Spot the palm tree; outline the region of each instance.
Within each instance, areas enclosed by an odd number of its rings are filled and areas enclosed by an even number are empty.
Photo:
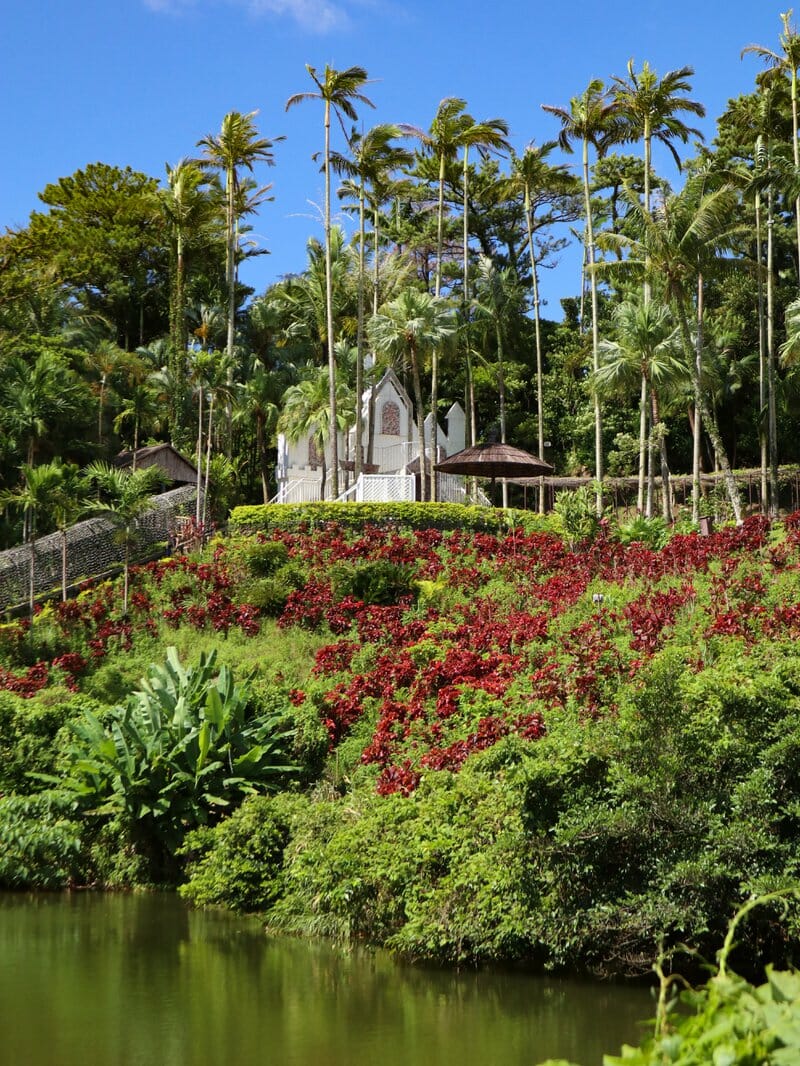
[[[188,324],[186,314],[186,298],[187,250],[204,238],[217,211],[208,178],[197,161],[183,159],[171,168],[167,166],[167,187],[160,190],[160,205],[169,232],[171,263],[170,290],[170,334],[168,363],[170,379],[177,382],[184,378],[188,339]],[[183,406],[180,400],[180,392],[169,395],[170,413],[170,431],[173,442],[181,436]]]
[[[648,273],[651,284],[660,284],[677,317],[686,362],[690,369],[695,402],[695,433],[699,431],[700,417],[711,440],[736,521],[742,521],[741,502],[737,484],[730,467],[714,413],[705,393],[702,369],[704,281],[707,274],[733,265],[721,254],[739,237],[738,227],[733,220],[737,194],[731,185],[725,184],[709,191],[706,187],[706,175],[699,173],[689,178],[681,192],[666,199],[656,212],[647,213],[635,195],[628,194],[630,222],[635,234],[603,234],[603,247],[628,251],[628,259],[602,264],[608,273],[636,272],[643,277]],[[696,447],[693,481],[693,519],[698,522],[700,493],[698,452]],[[696,315],[696,329],[693,337],[689,319],[693,304]]]
[[[558,143],[564,151],[572,152],[572,140],[580,140],[582,147],[582,167],[584,195],[586,263],[590,281],[592,316],[592,345],[593,371],[596,375],[599,365],[599,333],[597,276],[595,270],[595,241],[590,187],[589,154],[592,145],[599,156],[610,142],[619,137],[621,126],[616,104],[610,97],[601,80],[595,78],[580,96],[571,98],[568,108],[550,105],[541,105],[545,111],[554,115],[561,123]],[[595,391],[594,402],[595,440],[595,479],[597,483],[596,504],[598,515],[603,513],[603,462],[602,417],[599,394]]]
[[[575,192],[576,180],[563,165],[551,165],[547,159],[556,147],[556,141],[550,141],[538,146],[532,142],[526,146],[521,156],[512,155],[511,173],[505,183],[505,191],[512,195],[522,195],[526,230],[526,239],[530,263],[535,333],[537,397],[537,431],[539,456],[543,458],[544,450],[543,379],[543,353],[541,331],[541,304],[538,282],[538,266],[534,236],[536,228],[535,211],[540,204],[570,196]],[[544,492],[540,491],[540,510],[544,509]]]
[[[436,166],[437,196],[436,264],[434,280],[434,296],[439,297],[441,293],[444,251],[444,194],[448,168],[457,158],[459,150],[463,149],[462,176],[463,218],[463,254],[464,308],[468,303],[468,256],[469,234],[468,203],[469,147],[475,146],[482,150],[507,148],[508,125],[503,119],[495,118],[479,123],[466,111],[466,101],[455,96],[441,100],[428,133],[418,132],[421,141]],[[434,425],[438,426],[438,351],[433,349],[431,363],[431,409]],[[432,484],[435,499],[435,480]],[[468,366],[468,381],[471,376]]]
[[[392,301],[384,305],[380,313],[372,318],[369,325],[370,339],[376,350],[389,356],[402,358],[410,365],[414,392],[420,453],[421,493],[425,499],[425,473],[426,467],[424,415],[421,384],[421,361],[426,351],[435,351],[444,339],[455,332],[456,325],[452,310],[439,298],[409,287]],[[437,426],[433,424],[432,462],[436,461],[435,451]]]
[[[614,318],[617,340],[600,340],[600,367],[594,383],[596,388],[618,390],[639,386],[640,394],[640,479],[644,471],[643,463],[645,452],[649,451],[649,471],[646,516],[652,518],[655,463],[655,449],[658,444],[661,453],[662,513],[666,521],[672,522],[671,497],[665,438],[661,428],[659,389],[688,374],[686,365],[679,357],[680,342],[667,306],[642,299],[625,300],[615,308]],[[651,430],[648,449],[647,440],[648,402],[650,409]]]
[[[240,174],[241,168],[252,172],[257,162],[274,165],[272,150],[275,143],[284,138],[280,137],[271,139],[259,137],[254,120],[257,110],[246,114],[234,111],[225,114],[219,134],[208,134],[197,143],[205,151],[200,165],[220,170],[224,175],[226,218],[226,279],[228,291],[226,352],[233,355],[235,335],[237,246],[237,198],[242,180]]]
[[[343,127],[342,114],[354,122],[357,117],[354,101],[374,107],[368,97],[361,91],[368,80],[367,72],[363,68],[354,66],[340,72],[327,66],[321,76],[314,67],[307,64],[306,68],[318,91],[294,94],[286,103],[286,111],[299,102],[310,99],[322,100],[324,105],[324,146],[323,161],[325,190],[324,221],[326,260],[326,295],[330,420],[331,427],[337,424],[336,402],[337,384],[331,260],[331,146],[330,135],[331,113],[335,113]],[[338,466],[338,446],[337,435],[334,431],[331,435],[331,478],[333,499],[339,495]]]
[[[25,463],[21,468],[22,482],[17,488],[0,492],[0,510],[15,509],[22,513],[24,526],[29,547],[29,617],[33,618],[35,599],[35,580],[36,546],[38,527],[42,520],[51,514],[62,479],[62,469],[60,463],[52,462],[34,466]]]
[[[351,158],[336,152],[331,153],[331,166],[335,171],[348,177],[339,194],[353,194],[357,202],[359,222],[358,263],[357,357],[356,364],[356,435],[354,465],[356,479],[360,473],[363,461],[363,408],[360,398],[363,392],[364,366],[364,333],[366,272],[365,229],[367,200],[373,200],[373,213],[375,217],[375,241],[374,252],[376,269],[378,262],[377,226],[378,209],[370,192],[385,182],[388,175],[400,166],[411,162],[412,153],[393,143],[405,130],[396,124],[379,124],[363,135],[354,126],[349,138]]]
[[[275,388],[276,375],[270,373],[262,362],[257,359],[254,363],[249,377],[244,386],[239,414],[243,418],[251,419],[255,422],[256,432],[255,442],[257,462],[262,490],[263,501],[266,505],[270,498],[268,482],[268,442],[275,430],[278,418],[278,406],[274,392]]]
[[[133,428],[133,469],[136,469],[136,455],[139,447],[140,431],[143,424],[148,423],[152,425],[158,422],[162,413],[162,393],[157,386],[156,375],[154,374],[134,379],[114,421],[114,429],[118,434],[125,423],[131,423]]]
[[[689,79],[695,72],[688,66],[669,72],[661,79],[645,60],[639,73],[635,71],[633,58],[627,65],[628,78],[613,77],[613,95],[620,116],[627,125],[625,139],[642,139],[644,150],[643,198],[645,212],[651,211],[652,140],[660,141],[670,152],[679,170],[682,164],[673,143],[677,139],[686,144],[690,134],[701,136],[700,131],[686,125],[679,116],[678,112],[689,113],[702,117],[706,114],[703,105],[684,96],[691,88]],[[637,509],[641,514],[644,506],[644,451],[640,455],[639,491]],[[644,301],[648,304],[650,297],[650,281],[645,270]],[[647,392],[648,384],[643,376],[641,386],[643,393]]]
[[[792,148],[795,173],[800,173],[800,143],[798,139],[798,72],[800,68],[800,35],[791,24],[792,9],[780,15],[783,26],[783,31],[779,38],[781,52],[776,52],[764,46],[751,44],[742,49],[741,56],[750,53],[760,56],[772,71],[781,78],[788,73],[791,87],[792,123]],[[798,282],[800,286],[800,187],[795,197],[795,216],[798,269]]]
[[[90,464],[86,471],[87,480],[101,492],[104,498],[98,498],[88,506],[91,511],[109,519],[117,529],[119,538],[124,550],[123,563],[123,613],[127,614],[128,607],[129,575],[131,553],[137,542],[137,532],[140,519],[152,506],[152,497],[162,485],[163,473],[158,467],[152,466],[132,472],[100,462]]]
[[[115,375],[125,368],[129,364],[130,354],[108,338],[103,338],[92,345],[91,349],[86,355],[84,360],[87,370],[97,374],[98,380],[92,387],[97,393],[98,399],[98,411],[97,442],[100,446],[103,442],[103,421],[104,411]]]
[[[620,117],[628,126],[625,139],[642,139],[644,148],[644,208],[649,213],[651,205],[652,140],[660,141],[669,151],[680,171],[681,162],[673,143],[677,139],[685,144],[690,135],[701,137],[700,131],[686,125],[677,114],[681,112],[704,117],[706,112],[703,105],[684,96],[691,88],[688,78],[693,77],[694,69],[688,66],[668,72],[661,79],[645,60],[640,71],[636,73],[633,58],[627,64],[628,78],[613,77],[612,93]]]
[[[312,440],[321,462],[320,500],[326,498],[327,467],[326,448],[344,427],[347,409],[346,386],[342,376],[338,374],[336,383],[337,403],[336,408],[338,421],[335,427],[330,419],[331,409],[329,399],[327,368],[313,368],[305,378],[288,388],[283,397],[283,409],[277,424],[278,430],[284,433],[289,441],[294,443],[307,435]]]
[[[68,529],[79,520],[87,510],[88,486],[85,478],[77,465],[72,463],[62,464],[56,459],[52,465],[60,467],[60,478],[54,492],[51,513],[61,537],[61,560],[62,600],[67,601]]]
[[[501,443],[506,443],[506,395],[504,353],[504,325],[511,313],[522,314],[522,295],[515,271],[509,267],[499,270],[491,258],[480,256],[475,297],[471,304],[478,317],[486,320],[494,334],[496,347],[500,434]],[[508,493],[507,482],[503,479],[503,506],[508,507]]]
[[[12,356],[4,365],[0,393],[3,402],[0,408],[0,423],[21,449],[28,467],[33,467],[40,443],[51,435],[59,421],[74,412],[82,399],[81,384],[77,376],[61,358],[48,351],[43,351],[31,362],[21,356]]]

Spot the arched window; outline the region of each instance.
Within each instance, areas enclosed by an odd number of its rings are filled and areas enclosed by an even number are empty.
[[[400,436],[400,410],[399,405],[395,402],[390,400],[384,403],[381,412],[381,435]]]

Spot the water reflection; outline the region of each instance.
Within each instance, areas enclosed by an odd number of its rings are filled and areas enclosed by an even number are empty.
[[[644,990],[547,980],[514,973],[455,973],[397,965],[384,953],[340,952],[327,945],[264,937],[257,921],[234,919],[224,913],[190,911],[175,897],[77,894],[69,896],[0,895],[0,1065],[5,1066],[298,1066],[513,1066],[528,1066],[547,1057],[562,1057],[591,1066],[625,1040],[637,1039],[638,1021],[652,1010]]]

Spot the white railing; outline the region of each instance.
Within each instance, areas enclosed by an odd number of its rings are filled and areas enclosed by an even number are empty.
[[[361,474],[358,480],[337,498],[337,502],[344,502],[350,500],[357,502],[406,502],[415,500],[415,479],[413,475],[390,474]]]
[[[278,492],[268,503],[286,503],[293,504],[311,502],[316,502],[320,500],[320,480],[313,481],[309,479],[297,479],[285,483],[281,483]]]
[[[467,489],[464,478],[460,475],[440,474],[437,481],[437,499],[441,502],[467,504],[474,504],[482,506],[491,506],[491,502],[481,489],[477,488],[474,494]]]

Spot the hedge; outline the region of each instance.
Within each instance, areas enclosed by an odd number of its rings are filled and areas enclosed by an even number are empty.
[[[505,532],[515,527],[527,532],[547,531],[558,532],[560,527],[556,518],[528,512],[448,503],[417,502],[407,503],[312,502],[300,504],[268,504],[236,507],[231,513],[230,528],[233,532],[266,532],[310,530],[331,524],[350,529],[359,529],[367,525],[394,526],[404,529],[475,530],[493,532]]]

